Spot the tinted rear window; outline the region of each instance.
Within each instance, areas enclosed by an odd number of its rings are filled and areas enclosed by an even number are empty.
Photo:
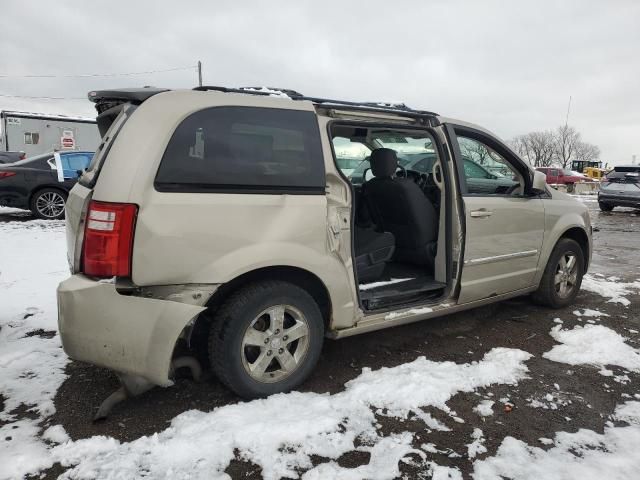
[[[279,109],[244,107],[215,107],[196,112],[185,119],[174,132],[161,161],[156,178],[156,189],[161,190],[200,191],[225,190],[274,191],[294,191],[324,193],[325,180],[323,159],[317,121],[314,113]]]

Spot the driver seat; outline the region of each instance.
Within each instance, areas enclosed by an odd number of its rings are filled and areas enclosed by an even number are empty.
[[[409,178],[394,178],[398,163],[396,152],[388,148],[380,148],[372,151],[370,158],[371,171],[374,177],[363,185],[362,194],[374,221],[380,230],[390,232],[395,236],[396,244],[394,260],[401,262],[427,266],[433,268],[437,248],[438,216],[434,207],[417,184]]]

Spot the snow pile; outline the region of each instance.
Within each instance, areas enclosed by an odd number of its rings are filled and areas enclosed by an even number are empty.
[[[609,298],[608,302],[615,303],[619,303],[627,307],[631,302],[624,296],[632,294],[636,294],[640,292],[640,281],[636,281],[627,283],[623,282],[619,282],[617,277],[610,277],[606,278],[599,274],[592,275],[588,274],[583,277],[581,289],[595,293]]]
[[[295,392],[218,408],[211,412],[188,411],[176,417],[166,431],[128,443],[120,443],[112,438],[98,437],[63,444],[52,449],[54,460],[72,468],[67,474],[71,478],[131,478],[145,475],[154,478],[174,478],[178,471],[183,478],[224,478],[223,471],[237,453],[244,459],[259,465],[265,478],[298,477],[296,470],[312,468],[311,454],[334,459],[355,448],[355,439],[371,446],[371,463],[350,473],[333,464],[319,466],[307,472],[307,478],[331,478],[335,475],[345,478],[360,478],[359,474],[372,478],[392,478],[396,471],[392,464],[415,450],[404,435],[381,439],[375,428],[376,414],[406,418],[413,412],[421,418],[426,417],[420,407],[433,406],[451,413],[445,402],[458,392],[467,392],[496,383],[514,384],[526,376],[528,370],[524,363],[531,355],[519,349],[495,348],[486,354],[482,361],[465,364],[449,362],[434,362],[421,357],[410,363],[375,371],[365,368],[360,376],[346,384],[344,391],[333,395]]]
[[[0,223],[0,237],[3,243],[0,252],[0,295],[3,299],[0,315],[0,390],[4,398],[4,406],[0,414],[0,420],[8,423],[0,429],[0,478],[19,478],[47,467],[52,463],[46,447],[38,438],[40,421],[54,412],[53,397],[65,378],[64,368],[68,360],[63,352],[57,334],[57,313],[55,293],[57,284],[69,274],[65,257],[64,222],[31,221]],[[36,414],[37,419],[25,419],[17,421],[14,411],[24,405]]]
[[[586,364],[600,367],[602,374],[609,376],[611,372],[604,367],[608,365],[616,365],[631,371],[640,372],[640,352],[624,342],[627,339],[613,330],[601,325],[594,325],[588,324],[583,326],[577,326],[571,330],[562,330],[560,325],[555,326],[549,334],[562,345],[555,345],[550,351],[544,353],[543,357],[553,361],[574,365]]]
[[[547,450],[530,446],[523,442],[512,437],[506,437],[497,451],[496,455],[474,463],[473,480],[499,480],[506,478],[517,480],[548,480],[563,479],[600,480],[604,478],[611,480],[626,480],[637,478],[640,470],[640,456],[637,451],[640,444],[640,402],[632,401],[624,404],[616,409],[615,418],[630,425],[622,427],[606,426],[603,434],[599,434],[591,430],[581,429],[574,433],[559,432],[555,435],[554,446]]]

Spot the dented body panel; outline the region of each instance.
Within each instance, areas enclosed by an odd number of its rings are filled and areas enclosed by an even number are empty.
[[[199,314],[203,311],[205,307],[175,302],[123,295],[117,292],[114,284],[97,282],[81,275],[74,275],[60,284],[57,291],[59,316],[58,321],[60,334],[65,352],[75,360],[84,361],[130,375],[139,376],[157,385],[167,385],[171,383],[169,377],[170,364],[175,344],[182,330]]]

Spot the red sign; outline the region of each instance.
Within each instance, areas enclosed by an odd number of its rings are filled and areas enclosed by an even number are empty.
[[[73,138],[71,137],[62,137],[61,140],[61,144],[62,148],[66,149],[70,149],[74,148],[75,143]]]

